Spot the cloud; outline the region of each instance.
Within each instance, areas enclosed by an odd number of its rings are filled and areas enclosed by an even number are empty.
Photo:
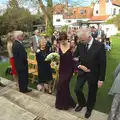
[[[2,15],[6,9],[7,7],[7,5],[2,3],[0,3],[0,15]]]

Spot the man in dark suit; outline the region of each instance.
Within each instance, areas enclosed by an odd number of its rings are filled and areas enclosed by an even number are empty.
[[[90,29],[84,28],[85,29],[81,29],[77,34],[78,38],[79,38],[81,43],[78,46],[75,53],[76,57],[79,57],[80,61],[78,62],[80,63],[78,66],[79,71],[78,72],[77,83],[76,81],[75,91],[78,101],[79,104],[75,110],[76,112],[81,111],[83,107],[87,106],[87,111],[85,115],[85,118],[89,118],[91,115],[91,113],[96,101],[96,97],[98,88],[102,86],[105,78],[106,64],[106,55],[104,45],[98,41],[93,39],[91,35],[92,34]],[[82,91],[83,87],[86,82],[87,80],[89,90],[88,94],[88,98],[86,102],[84,95]],[[85,66],[86,68],[84,71],[80,69],[81,66]]]
[[[14,31],[13,34],[13,36],[15,40],[13,44],[12,50],[13,52],[14,61],[18,76],[19,90],[24,93],[32,91],[32,90],[28,88],[28,67],[27,54],[25,50],[25,49],[22,44],[23,36],[23,32],[21,31]]]
[[[97,36],[97,32],[95,27],[93,25],[91,28],[92,36],[96,41]]]

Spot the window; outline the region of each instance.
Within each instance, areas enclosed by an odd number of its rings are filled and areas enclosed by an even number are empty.
[[[56,22],[60,22],[60,19],[56,19]]]
[[[86,13],[86,10],[80,10],[80,13],[81,15]]]
[[[96,10],[96,14],[98,14],[98,10]]]
[[[69,20],[66,22],[71,23],[71,20]]]
[[[116,13],[116,9],[114,7],[113,11],[113,15],[117,14]]]

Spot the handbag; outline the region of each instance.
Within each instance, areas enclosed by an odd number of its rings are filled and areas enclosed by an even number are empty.
[[[7,66],[9,67],[6,69],[5,75],[7,76],[8,75],[12,75],[12,70],[11,66]]]

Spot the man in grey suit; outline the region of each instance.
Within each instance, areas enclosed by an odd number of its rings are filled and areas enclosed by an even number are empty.
[[[109,92],[109,95],[113,95],[114,96],[112,104],[110,114],[109,112],[108,119],[106,120],[120,120],[120,63],[115,70],[114,73],[114,81],[112,86]]]
[[[35,35],[31,37],[32,42],[31,46],[31,50],[36,53],[37,50],[40,46],[40,34],[39,30],[35,30]]]

